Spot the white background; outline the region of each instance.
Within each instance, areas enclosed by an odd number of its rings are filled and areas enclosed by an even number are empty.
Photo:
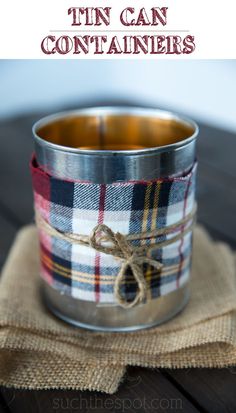
[[[179,55],[178,59],[205,58],[203,59],[218,58],[227,59],[236,57],[236,49],[235,42],[236,36],[235,13],[235,0],[147,0],[39,0],[35,1],[29,0],[2,0],[0,4],[0,58],[38,58],[53,59],[62,58],[61,54],[48,56],[43,54],[40,47],[42,39],[49,34],[51,30],[65,30],[74,29],[71,25],[71,17],[67,13],[68,7],[112,7],[112,20],[109,30],[125,29],[119,22],[119,13],[126,7],[133,6],[137,9],[144,7],[148,10],[153,7],[169,7],[168,14],[168,24],[164,28],[170,31],[175,30],[189,30],[189,34],[195,35],[196,41],[196,51],[189,55]],[[163,55],[141,55],[111,55],[113,59],[121,58],[154,59],[162,60],[172,56]],[[89,58],[104,59],[106,55],[89,55],[80,54],[79,59],[85,59]],[[72,58],[77,60],[79,55],[68,54],[63,56],[64,59]],[[89,27],[82,27],[88,35]],[[161,25],[157,29],[164,29]],[[131,35],[134,29],[131,27]],[[110,38],[114,34],[109,33]],[[119,33],[121,38],[123,33]]]
[[[0,117],[16,115],[32,111],[42,110],[44,113],[59,110],[67,105],[81,105],[99,101],[122,99],[143,104],[169,108],[175,111],[184,113],[195,118],[236,132],[236,60],[200,61],[181,61],[177,60],[167,61],[113,61],[109,60],[97,61],[93,60],[81,61],[61,61],[30,60],[26,61],[0,60]]]

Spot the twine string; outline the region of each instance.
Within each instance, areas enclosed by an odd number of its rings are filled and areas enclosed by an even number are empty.
[[[106,248],[106,253],[110,253],[114,256],[122,259],[122,264],[114,283],[114,294],[117,301],[123,308],[130,308],[141,302],[145,299],[147,292],[147,287],[145,278],[143,273],[142,266],[145,262],[160,271],[162,267],[161,263],[146,256],[139,255],[138,250],[131,246],[127,240],[127,237],[119,232],[115,233],[105,224],[98,224],[93,230],[89,239],[91,247],[98,251],[104,252]],[[122,296],[120,290],[121,285],[124,283],[126,273],[129,268],[131,269],[133,276],[137,283],[137,293],[133,301],[126,301]],[[113,244],[113,247],[105,247],[100,244],[99,239],[97,242],[97,235],[101,235],[102,233],[106,235],[106,240]]]
[[[151,253],[153,249],[159,249],[176,242],[181,239],[189,232],[193,229],[196,213],[196,204],[192,211],[185,217],[176,223],[161,229],[158,229],[137,234],[132,234],[124,235],[118,232],[116,233],[105,224],[100,224],[96,225],[89,236],[63,232],[50,225],[42,216],[38,210],[35,211],[35,217],[38,228],[44,231],[49,235],[68,242],[79,245],[89,246],[95,250],[112,256],[122,261],[120,269],[116,277],[114,285],[114,294],[117,301],[123,308],[131,308],[145,300],[147,295],[147,285],[143,270],[143,264],[147,264],[154,268],[161,273],[163,264],[158,261],[151,258]],[[137,283],[137,293],[132,301],[127,300],[121,293],[121,287],[124,283],[128,268],[131,270],[133,276]],[[150,239],[150,245],[138,246],[131,245],[130,241],[142,239]],[[176,231],[180,232],[176,235],[163,241],[158,241],[155,237],[171,234]],[[183,230],[181,229],[189,223],[191,223]],[[108,243],[110,245],[104,245],[104,242]]]

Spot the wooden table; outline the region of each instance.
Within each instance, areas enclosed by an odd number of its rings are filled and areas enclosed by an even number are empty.
[[[30,391],[1,388],[0,397],[0,412],[20,412],[24,413],[49,412],[74,412],[78,411],[87,412],[144,412],[165,411],[170,412],[236,412],[236,368],[220,369],[191,369],[171,370],[165,369],[155,370],[133,367],[128,369],[127,374],[117,393],[113,395],[108,395],[96,392],[64,391]],[[198,189],[199,212],[198,217],[200,222],[205,225],[214,238],[225,241],[236,249],[236,135],[228,132],[204,125],[200,125],[200,137],[198,145],[199,170]],[[4,263],[10,246],[18,229],[23,225],[32,221],[33,217],[31,183],[28,167],[30,156],[33,148],[31,136],[31,126],[42,114],[38,114],[0,121],[0,266]]]

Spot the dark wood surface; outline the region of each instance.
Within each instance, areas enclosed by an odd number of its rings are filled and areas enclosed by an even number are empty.
[[[113,395],[108,395],[96,392],[62,391],[30,391],[1,388],[0,395],[0,412],[34,412],[99,412],[154,412],[158,411],[175,412],[236,412],[236,368],[220,369],[205,369],[155,370],[133,367],[128,369],[126,376],[117,393]],[[236,250],[236,135],[210,126],[200,125],[200,137],[198,145],[199,170],[198,183],[199,221],[207,228],[214,238],[227,242]],[[28,167],[30,156],[33,148],[31,136],[31,125],[43,114],[37,114],[0,121],[0,266],[2,266],[10,246],[18,229],[33,220],[31,182]]]

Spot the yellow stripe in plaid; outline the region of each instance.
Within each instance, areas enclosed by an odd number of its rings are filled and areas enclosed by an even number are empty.
[[[152,211],[151,226],[151,230],[154,230],[156,227],[156,223],[158,211],[158,206],[159,196],[161,184],[162,183],[158,182],[155,185],[154,183],[155,187],[154,198]],[[152,272],[153,274],[153,270],[152,267],[148,265],[147,271],[145,275],[146,277],[146,281],[149,288],[148,289],[148,294],[150,299],[152,298],[151,283],[152,278],[153,280]]]
[[[144,206],[143,217],[142,228],[142,232],[146,232],[147,230],[148,218],[150,207],[150,198],[152,186],[153,184],[148,182],[145,195]],[[147,273],[146,272],[145,276],[147,275],[147,284],[149,287],[150,282],[148,281],[150,278],[149,276],[148,278],[149,266],[147,269]],[[141,244],[144,245],[146,244],[146,240],[144,239],[145,240],[141,240]],[[149,291],[149,288],[148,289]],[[151,295],[151,292],[150,293]]]

